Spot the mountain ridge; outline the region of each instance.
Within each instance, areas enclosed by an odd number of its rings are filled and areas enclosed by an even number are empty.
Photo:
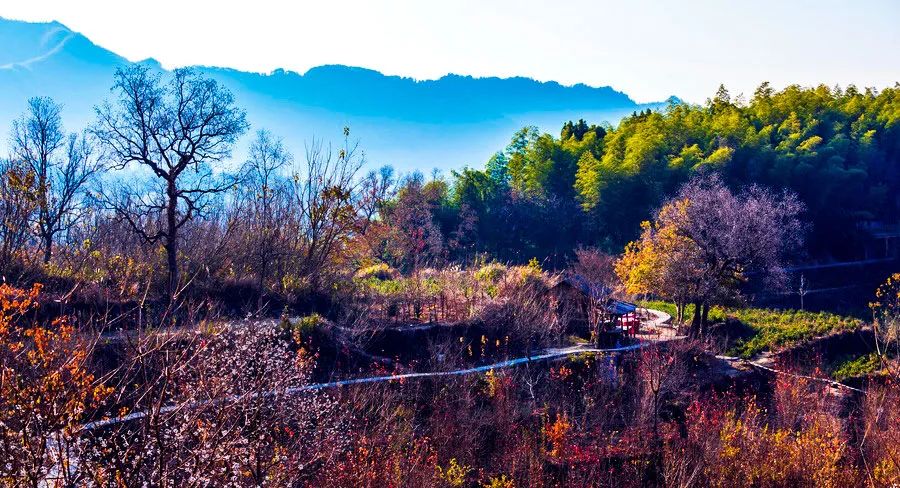
[[[310,137],[336,138],[345,124],[350,126],[376,164],[391,163],[403,170],[451,169],[466,165],[480,165],[494,152],[503,148],[514,131],[524,125],[535,125],[549,132],[556,132],[565,120],[583,118],[595,122],[615,123],[623,116],[640,109],[662,107],[673,100],[640,105],[624,93],[607,86],[592,86],[582,83],[568,85],[522,77],[479,77],[449,73],[439,78],[420,80],[405,76],[384,74],[371,68],[330,64],[310,68],[303,73],[280,68],[264,73],[213,66],[192,66],[228,87],[247,112],[254,129],[267,128],[283,138],[296,153]],[[69,128],[83,127],[92,121],[93,107],[108,96],[115,68],[131,61],[58,22],[33,23],[0,18],[0,43],[9,47],[0,57],[0,121],[5,125],[21,113],[29,96],[48,95],[64,104],[64,120]],[[137,62],[165,71],[157,59],[149,58]]]

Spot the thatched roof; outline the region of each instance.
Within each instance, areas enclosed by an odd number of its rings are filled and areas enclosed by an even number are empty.
[[[613,315],[624,315],[635,312],[639,306],[635,304],[611,298],[612,290],[604,285],[597,283],[591,281],[579,274],[567,274],[558,276],[551,286],[551,289],[570,288],[598,302],[605,303],[607,312]]]

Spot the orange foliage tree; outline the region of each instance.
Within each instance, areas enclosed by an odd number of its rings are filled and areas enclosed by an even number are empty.
[[[38,283],[26,291],[3,284],[0,288],[0,460],[0,482],[20,486],[38,486],[54,478],[68,487],[78,483],[76,471],[80,425],[87,414],[99,405],[110,392],[96,381],[87,368],[89,347],[75,335],[73,327],[66,318],[59,318],[46,325],[33,318],[41,288]]]
[[[900,273],[896,273],[891,276],[876,290],[875,301],[869,304],[873,314],[877,342],[876,344],[878,353],[886,369],[891,372],[896,379],[900,379],[900,369],[888,359],[900,357]]]
[[[624,285],[627,292],[631,294],[644,294],[653,293],[673,300],[676,306],[678,323],[683,321],[685,304],[695,295],[698,270],[698,249],[694,242],[679,232],[674,222],[685,217],[690,204],[689,200],[679,200],[668,203],[661,209],[655,222],[643,222],[640,240],[628,244],[623,255],[615,262],[615,270]]]

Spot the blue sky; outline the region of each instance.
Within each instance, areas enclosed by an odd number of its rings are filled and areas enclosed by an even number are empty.
[[[573,0],[566,1],[410,0],[246,1],[242,2],[167,0],[140,2],[117,0],[26,0],[0,3],[0,16],[31,21],[58,20],[101,45],[135,61],[153,56],[168,68],[196,64],[224,66],[265,73],[279,67],[302,72],[313,66],[337,63],[368,67],[387,73],[430,79],[449,73],[506,76],[520,75],[570,84],[610,85],[641,101],[661,100],[672,94],[700,103],[723,82],[734,93],[750,94],[762,80],[779,87],[790,83],[889,86],[900,79],[900,1],[880,0],[629,1]]]

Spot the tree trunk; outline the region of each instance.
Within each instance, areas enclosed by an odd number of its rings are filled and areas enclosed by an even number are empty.
[[[44,233],[42,237],[44,250],[43,257],[43,262],[46,266],[51,261],[52,255],[52,235],[48,233]]]
[[[702,307],[701,323],[701,327],[700,332],[701,336],[705,335],[707,331],[708,319],[709,308],[710,308],[709,304],[704,303]]]
[[[701,330],[702,324],[702,306],[701,302],[694,302],[693,318],[690,329],[691,330],[690,335],[693,337],[699,337],[702,332]]]
[[[178,198],[174,180],[169,180],[167,187],[167,231],[165,243],[165,248],[167,256],[168,278],[168,293],[170,300],[174,299],[178,290],[179,279],[177,255],[178,250],[177,243],[177,210]]]
[[[52,253],[52,240],[51,225],[49,217],[50,213],[49,204],[49,186],[47,182],[48,162],[49,155],[45,155],[42,151],[38,183],[39,194],[38,211],[39,222],[38,229],[44,250],[43,263],[45,264],[49,263]]]
[[[257,293],[257,311],[262,310],[263,305],[264,301],[265,292],[266,274],[267,263],[264,258],[260,270],[258,278],[256,293]]]

